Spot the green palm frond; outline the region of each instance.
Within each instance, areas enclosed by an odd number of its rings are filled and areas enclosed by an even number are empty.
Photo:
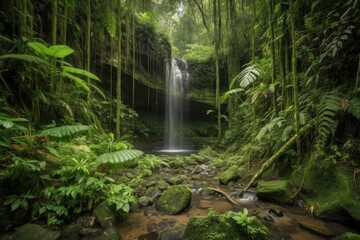
[[[229,96],[233,95],[234,94],[243,93],[246,91],[242,88],[237,88],[230,90],[223,94],[224,95],[220,97],[220,102],[223,103],[229,98]]]
[[[318,136],[317,141],[320,146],[324,146],[329,136],[334,135],[338,125],[338,121],[337,117],[338,113],[342,110],[341,106],[341,102],[344,96],[342,92],[338,89],[334,89],[323,96],[320,102],[319,107],[317,113],[317,121],[316,125]]]
[[[359,120],[360,120],[360,99],[358,98],[354,98],[350,100],[348,109],[347,110],[347,111]]]
[[[259,68],[258,69],[256,65],[250,65],[244,69],[235,77],[231,80],[230,84],[230,88],[231,90],[235,82],[239,82],[239,86],[242,88],[245,88],[253,82],[255,81],[258,76],[260,76],[261,72]]]
[[[122,164],[126,163],[127,162],[133,160],[138,157],[144,154],[142,151],[134,149],[125,149],[127,150],[122,150],[114,152],[108,153],[103,154],[98,157],[97,160],[99,163]]]
[[[76,136],[80,134],[83,134],[90,129],[90,126],[86,125],[64,125],[66,126],[56,127],[44,130],[40,132],[40,135],[44,135],[57,139],[67,139],[71,137]]]

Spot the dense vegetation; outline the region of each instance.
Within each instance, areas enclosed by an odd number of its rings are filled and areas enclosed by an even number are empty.
[[[142,144],[160,141],[163,129],[152,122],[151,114],[157,115],[160,92],[164,91],[165,63],[172,57],[187,59],[191,76],[190,87],[199,92],[211,92],[213,97],[208,112],[216,115],[216,138],[208,126],[187,127],[188,137],[207,136],[200,143],[209,143],[227,159],[221,166],[241,166],[247,169],[243,179],[248,182],[247,188],[259,178],[270,179],[286,178],[292,181],[296,190],[293,197],[299,195],[305,200],[312,212],[322,217],[343,221],[360,222],[360,207],[358,201],[360,185],[360,3],[356,0],[315,1],[197,0],[145,1],[135,0],[97,1],[59,0],[50,1],[14,0],[1,0],[0,45],[0,196],[0,229],[6,232],[31,220],[45,221],[49,227],[58,228],[105,201],[119,213],[129,212],[131,204],[135,202],[134,188],[140,179],[166,163],[156,157],[135,149]],[[116,174],[130,166],[137,167],[137,177],[127,184],[119,182]],[[141,99],[147,106],[137,110],[136,99]],[[147,95],[136,88],[141,83]]]

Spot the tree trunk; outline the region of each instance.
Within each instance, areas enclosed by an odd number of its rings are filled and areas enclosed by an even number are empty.
[[[295,123],[295,130],[297,135],[301,134],[300,133],[300,124],[299,111],[298,90],[297,69],[296,45],[295,23],[295,17],[296,7],[294,1],[295,0],[290,0],[291,22],[291,28],[292,50],[292,70],[293,92],[294,105]],[[300,163],[301,159],[301,143],[299,138],[296,139],[297,151],[297,162]]]
[[[120,140],[121,135],[120,131],[121,123],[121,95],[121,73],[122,69],[121,50],[122,35],[121,26],[121,10],[120,8],[121,4],[121,0],[118,0],[117,5],[117,21],[118,41],[118,50],[117,77],[116,96],[117,102],[116,123],[116,138]]]
[[[258,170],[250,181],[245,188],[244,191],[247,191],[250,187],[271,165],[289,149],[299,140],[300,140],[301,135],[306,132],[314,125],[315,121],[316,120],[312,120],[300,130],[298,134],[295,135],[286,142],[280,149],[265,162],[263,163],[262,167]]]
[[[89,0],[87,0],[87,32],[86,37],[87,35],[86,44],[87,49],[86,52],[86,70],[90,72],[90,59],[91,41],[91,1]],[[89,90],[87,98],[88,102],[89,102],[91,98],[90,92]],[[87,82],[89,86],[90,84],[90,79],[91,78],[87,77]]]
[[[269,0],[268,3],[268,18],[270,33],[270,38],[271,58],[272,65],[271,72],[271,83],[274,84],[275,84],[276,74],[276,68],[275,49],[275,42],[274,23],[274,13],[273,8],[274,10],[273,1],[274,0]],[[275,90],[272,94],[272,103],[274,108],[275,116],[279,115],[278,114],[278,110],[276,100],[276,87]]]

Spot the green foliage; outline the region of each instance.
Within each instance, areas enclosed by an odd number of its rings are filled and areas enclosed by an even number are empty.
[[[162,166],[170,167],[169,166],[169,165],[158,157],[154,155],[145,154],[138,162],[137,168],[138,174],[137,173],[138,179],[139,179],[144,176],[149,176],[152,174],[153,170],[160,168]]]
[[[122,150],[114,152],[108,153],[103,154],[98,157],[97,161],[100,163],[120,164],[125,164],[125,165],[130,161],[135,159],[145,153],[139,150],[127,149],[129,150]]]
[[[67,126],[63,126],[47,129],[40,132],[41,135],[48,136],[57,139],[61,140],[62,139],[68,139],[71,137],[78,136],[81,134],[85,134],[90,128],[90,126],[84,125],[65,125]]]
[[[265,239],[268,234],[268,229],[255,217],[257,216],[248,216],[248,211],[245,207],[242,212],[237,213],[233,212],[230,212],[230,216],[234,221],[235,219],[236,223],[240,225],[249,238],[250,239]]]
[[[235,77],[231,80],[230,84],[230,88],[231,90],[236,82],[237,82],[241,88],[245,88],[249,86],[252,83],[261,75],[261,71],[258,67],[257,65],[250,65],[244,69]]]
[[[133,189],[126,185],[122,184],[110,184],[109,187],[107,194],[108,194],[106,201],[110,207],[111,206],[114,205],[116,211],[120,211],[120,210],[126,213],[130,212],[130,205],[135,202],[136,202],[136,198],[134,196]]]
[[[186,53],[184,56],[185,59],[189,61],[196,62],[206,62],[214,58],[214,46],[207,46],[196,44],[188,44],[187,46]]]
[[[29,206],[28,200],[33,199],[36,197],[30,193],[30,191],[25,194],[15,195],[11,195],[7,196],[4,202],[4,205],[11,205],[11,211],[14,211],[20,207],[25,210],[28,210],[28,204]]]
[[[65,45],[55,45],[48,47],[41,43],[37,42],[30,42],[26,44],[37,53],[41,55],[46,55],[50,57],[61,58],[63,58],[73,53],[75,51],[69,47]]]

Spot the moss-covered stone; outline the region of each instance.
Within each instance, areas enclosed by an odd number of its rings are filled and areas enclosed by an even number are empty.
[[[120,239],[115,228],[114,227],[110,227],[106,229],[105,229],[101,236],[100,236],[99,240],[118,240]]]
[[[114,212],[111,209],[106,202],[103,202],[95,208],[93,212],[94,215],[99,223],[100,223],[101,227],[105,229],[105,228],[110,227],[115,225],[116,220],[116,216]]]
[[[337,238],[337,240],[360,240],[360,235],[349,232],[346,233]]]
[[[162,194],[158,200],[157,200],[155,205],[157,210],[161,211],[167,214],[173,215],[178,213],[182,211],[190,204],[191,200],[191,191],[188,187],[184,186],[173,186],[175,187],[171,187],[164,192]]]
[[[289,181],[285,180],[278,180],[276,181],[259,181],[258,185],[257,186],[257,195],[259,199],[273,202],[283,204],[293,204],[292,193],[292,186]]]
[[[216,213],[211,210],[207,216],[199,216],[190,218],[184,234],[183,240],[235,240],[266,239],[268,231],[266,227],[255,217],[247,216],[247,212],[242,213],[237,215],[229,212],[221,215]],[[237,221],[240,219],[241,224]]]
[[[188,177],[184,175],[180,175],[172,177],[168,180],[170,184],[175,185],[181,184],[185,181],[188,180]]]
[[[154,187],[150,187],[146,190],[145,195],[146,196],[151,198],[155,198],[161,194],[161,192],[159,188],[152,186]]]
[[[240,173],[239,168],[235,165],[232,166],[220,174],[219,178],[219,182],[222,184],[227,185],[229,182],[237,180],[240,176]]]
[[[241,238],[241,234],[236,223],[230,219],[224,217],[220,215],[213,216],[203,216],[191,217],[188,223],[184,233],[183,240],[230,240],[228,239],[235,240],[242,240],[247,239],[242,237]]]
[[[163,180],[159,180],[158,182],[157,180],[157,186],[160,190],[164,190],[168,188],[169,186],[169,184]]]
[[[13,240],[27,240],[31,238],[31,239],[42,240],[55,240],[60,239],[61,235],[62,234],[58,231],[52,231],[45,228],[39,225],[35,224],[25,224],[17,229],[11,238]]]
[[[345,167],[321,166],[314,156],[312,156],[309,161],[310,161],[303,184],[302,190],[300,194],[301,198],[304,199],[308,206],[313,209],[315,216],[340,222],[354,221],[360,221],[360,200],[359,202],[360,195],[354,182],[352,169],[347,168]],[[292,177],[293,182],[297,187],[301,185],[303,169],[295,170]]]

